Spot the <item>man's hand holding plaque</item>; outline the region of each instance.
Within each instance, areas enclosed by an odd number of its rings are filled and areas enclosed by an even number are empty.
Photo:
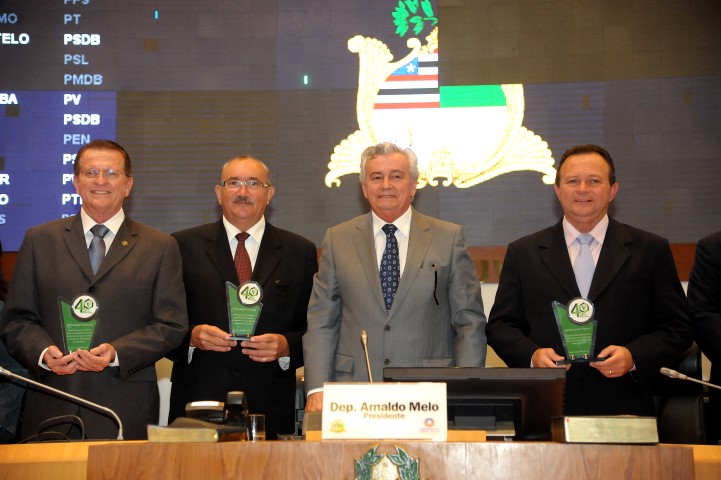
[[[237,341],[230,339],[230,334],[223,330],[213,325],[201,324],[193,327],[190,340],[190,346],[203,350],[208,351],[227,352],[237,345]]]
[[[66,355],[55,345],[51,345],[46,350],[43,356],[43,362],[55,375],[73,375],[78,369],[78,365],[75,359],[76,355],[74,352]]]
[[[597,321],[594,317],[594,304],[587,299],[579,297],[571,300],[567,306],[555,301],[552,306],[566,354],[566,358],[555,363],[559,365],[570,364],[574,363],[603,361],[605,358],[593,357],[597,326]]]
[[[108,343],[103,343],[89,350],[77,350],[75,360],[78,365],[78,370],[90,372],[98,372],[102,371],[110,365],[115,360],[116,354],[114,347]]]
[[[282,357],[286,357],[290,355],[289,345],[286,337],[280,334],[268,333],[266,334],[256,335],[246,340],[241,342],[242,349],[242,353],[249,356],[253,361],[264,363],[277,360]]]
[[[635,364],[631,353],[625,346],[611,345],[600,351],[598,357],[604,361],[591,362],[590,366],[596,369],[603,375],[609,378],[616,378],[624,375],[633,369]]]

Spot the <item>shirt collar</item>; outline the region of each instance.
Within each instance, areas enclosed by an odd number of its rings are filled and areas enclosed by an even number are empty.
[[[246,231],[252,239],[260,245],[265,229],[266,223],[265,219],[263,215],[259,221]],[[228,238],[229,242],[236,237],[237,234],[242,232],[240,230],[227,220],[225,216],[223,216],[223,222]]]
[[[595,241],[602,245],[603,245],[609,222],[609,218],[607,213],[594,227],[589,233],[594,237]],[[566,245],[569,247],[581,233],[575,227],[574,228],[564,215],[562,223]]]
[[[371,210],[373,234],[374,236],[382,231],[382,227],[388,223],[392,223],[406,238],[409,238],[410,228],[412,216],[412,209],[410,206],[405,213],[392,222],[386,222],[379,217]]]
[[[110,231],[114,235],[116,235],[125,218],[124,211],[122,207],[116,214],[107,221],[103,223]],[[84,235],[88,233],[92,227],[99,223],[94,220],[81,208],[80,214],[82,223]]]

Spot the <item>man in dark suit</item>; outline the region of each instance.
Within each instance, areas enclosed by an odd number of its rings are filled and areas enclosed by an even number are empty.
[[[306,387],[308,394],[307,411],[321,411],[323,402],[322,384],[327,381],[369,381],[360,335],[362,330],[367,332],[370,367],[374,381],[383,381],[383,367],[483,367],[486,355],[485,322],[479,280],[467,250],[462,227],[420,214],[411,207],[419,175],[417,160],[413,152],[390,143],[383,143],[366,148],[361,157],[360,178],[363,193],[370,203],[371,212],[330,228],[325,236],[319,268],[308,309],[308,331],[303,339]]]
[[[146,438],[146,425],[159,422],[159,399],[155,363],[179,344],[188,327],[182,280],[181,261],[176,242],[169,236],[129,219],[121,208],[133,185],[130,159],[126,151],[114,141],[96,140],[82,147],[76,156],[73,183],[83,202],[80,214],[31,228],[27,232],[18,255],[0,327],[2,337],[11,353],[38,380],[52,387],[74,394],[112,409],[120,416],[126,439]],[[45,422],[52,417],[73,415],[82,418],[87,438],[117,438],[118,427],[112,418],[40,390],[28,389],[21,424],[21,438],[36,433],[42,425],[51,426],[59,421]],[[63,326],[73,315],[91,313],[96,324],[89,348],[68,350]],[[50,429],[72,437],[77,435],[79,428],[66,420]],[[72,308],[73,314],[60,305],[65,302],[75,306],[80,295],[86,295],[84,305],[96,305],[97,311]]]
[[[22,400],[25,394],[25,384],[0,376],[0,443],[13,443],[16,437],[17,430],[16,430],[20,415]],[[7,370],[20,376],[27,377],[28,373],[12,356],[10,356],[4,343],[0,339],[0,366]],[[0,263],[0,313],[2,312],[7,294],[8,285]],[[2,245],[0,242],[0,259],[2,256]]]
[[[174,353],[169,421],[184,415],[186,403],[199,400],[225,401],[227,391],[243,391],[247,397],[251,413],[266,414],[266,437],[274,440],[278,434],[293,433],[295,417],[296,368],[303,366],[301,338],[306,329],[306,313],[313,277],[317,269],[316,245],[303,237],[275,227],[265,220],[264,213],[275,192],[267,165],[249,155],[230,159],[222,168],[215,192],[224,216],[216,222],[175,233],[183,260],[183,274],[187,297],[190,328],[183,343]],[[238,341],[230,339],[226,281],[238,286],[248,280],[252,267],[251,279],[262,287],[262,308],[255,333],[248,341]],[[249,260],[246,273],[236,267],[242,256]],[[244,242],[236,237],[244,232],[248,235]]]
[[[721,385],[721,230],[698,241],[694,265],[690,277],[688,287],[688,297],[695,329],[695,338],[703,353],[708,357],[712,364],[710,382],[717,385]],[[721,438],[721,390],[710,388],[709,431],[710,440],[717,441]]]
[[[608,218],[607,210],[618,190],[613,161],[606,150],[594,145],[574,146],[563,154],[558,167],[555,190],[564,213],[562,222],[511,243],[508,248],[487,330],[489,344],[509,367],[564,368],[568,370],[564,411],[570,415],[636,414],[655,415],[650,387],[658,376],[660,367],[673,364],[692,342],[688,308],[668,242],[662,238]],[[566,305],[576,297],[586,298],[593,303],[598,324],[593,355],[606,360],[568,365],[556,365],[566,355],[551,305],[554,300]],[[585,282],[574,274],[574,261],[582,257],[581,233],[593,236],[588,251],[592,258],[590,288],[586,293],[578,287]]]

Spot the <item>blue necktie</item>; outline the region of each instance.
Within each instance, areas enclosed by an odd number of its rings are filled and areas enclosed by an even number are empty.
[[[382,229],[386,234],[386,246],[381,260],[380,277],[381,284],[387,312],[390,311],[400,278],[399,252],[397,240],[394,234],[398,228],[392,224],[385,224]]]
[[[104,241],[104,237],[109,231],[108,227],[101,224],[97,224],[90,229],[90,230],[93,235],[89,248],[89,256],[93,274],[96,274],[105,256],[106,248]]]
[[[580,234],[576,239],[580,246],[580,249],[573,266],[574,271],[578,287],[582,297],[587,298],[595,269],[595,265],[592,253],[590,248],[595,238],[590,234]]]

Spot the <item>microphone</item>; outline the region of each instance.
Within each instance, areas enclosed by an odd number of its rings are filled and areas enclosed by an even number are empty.
[[[369,359],[368,349],[367,334],[365,330],[361,330],[361,340],[364,350],[366,364],[370,382],[373,383],[372,374]]]
[[[121,421],[118,415],[112,410],[108,408],[54,388],[35,381],[15,374],[0,366],[0,374],[13,379],[29,383],[43,390],[49,391],[63,397],[67,398],[76,403],[79,403],[92,408],[109,414],[115,421],[118,425],[118,435],[117,440],[123,440],[123,429]]]
[[[687,380],[707,386],[721,390],[721,386],[716,385],[711,383],[695,379],[674,370],[664,367],[659,370],[661,374],[671,378],[682,380]]]

